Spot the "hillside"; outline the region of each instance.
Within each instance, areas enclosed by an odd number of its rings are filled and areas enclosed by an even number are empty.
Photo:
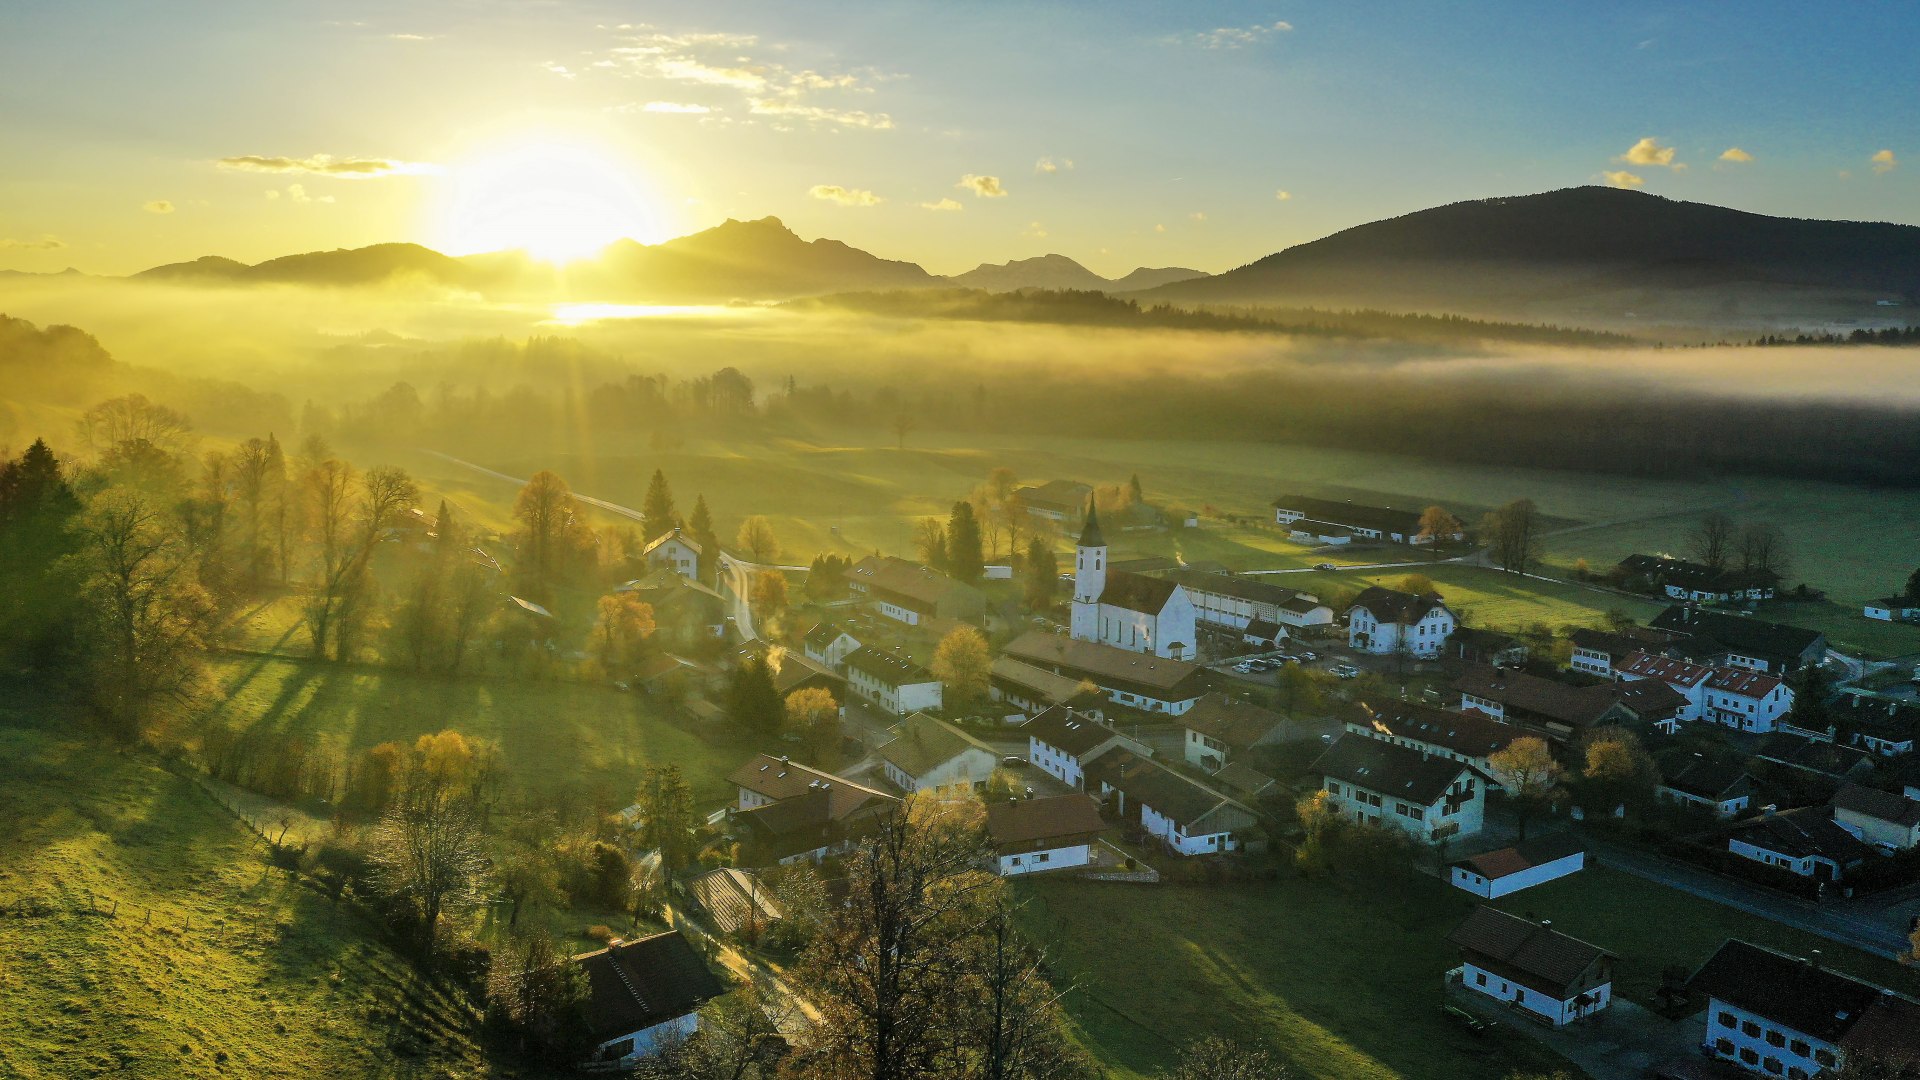
[[[624,239],[610,246],[596,261],[567,267],[569,285],[603,295],[671,301],[779,298],[853,289],[917,287],[934,283],[933,277],[915,263],[883,259],[833,239],[802,240],[774,216],[751,221],[728,220],[719,226],[651,246]]]
[[[1139,290],[1205,276],[1204,272],[1181,268],[1138,268],[1119,279],[1104,278],[1063,254],[1047,255],[999,264],[983,264],[971,271],[946,278],[946,283],[958,287],[996,292],[1006,292],[1027,289],[1098,291],[1113,293]]]
[[[1530,318],[1645,319],[1651,317],[1733,320],[1774,317],[1874,315],[1878,299],[1920,300],[1920,227],[1889,224],[1778,218],[1625,190],[1583,187],[1532,195],[1457,203],[1359,226],[1289,248],[1215,277],[1162,286],[1143,294],[1146,299],[1188,303],[1271,303],[1435,309]]]

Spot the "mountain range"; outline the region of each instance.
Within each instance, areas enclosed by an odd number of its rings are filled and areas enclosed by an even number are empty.
[[[1611,188],[1581,187],[1538,194],[1456,203],[1349,228],[1214,276],[1183,268],[1140,268],[1118,279],[1103,278],[1062,254],[987,265],[950,277],[931,274],[914,262],[888,260],[832,239],[802,240],[776,218],[737,221],[654,245],[619,240],[596,258],[558,270],[513,251],[455,258],[411,243],[292,255],[253,265],[215,256],[153,268],[134,277],[151,280],[362,285],[409,277],[476,291],[661,302],[768,300],[841,292],[957,288],[1004,292],[1026,289],[1078,289],[1130,295],[1145,303],[1361,307],[1615,325],[1638,322],[1810,322],[1871,318],[1897,322],[1920,302],[1920,226],[1781,218]]]

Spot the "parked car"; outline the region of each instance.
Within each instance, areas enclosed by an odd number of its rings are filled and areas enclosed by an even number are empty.
[[[1245,674],[1253,673],[1256,669],[1253,661],[1242,661],[1234,665],[1234,671]]]
[[[1360,674],[1359,668],[1347,663],[1342,663],[1334,666],[1331,670],[1334,675],[1341,679],[1354,679]]]
[[[1327,571],[1337,569],[1336,565],[1329,562],[1324,562],[1314,565],[1315,570]]]
[[[1315,661],[1319,658],[1317,654],[1309,650],[1304,650],[1299,653],[1297,657],[1300,661],[1307,662]]]

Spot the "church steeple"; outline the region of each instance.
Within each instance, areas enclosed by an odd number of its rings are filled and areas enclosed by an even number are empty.
[[[1090,498],[1084,526],[1077,546],[1082,548],[1099,547],[1106,547],[1100,527],[1096,506]]]
[[[1075,584],[1071,618],[1071,633],[1075,639],[1100,641],[1099,620],[1099,600],[1104,592],[1107,578],[1107,550],[1094,503],[1089,499],[1086,521],[1077,544],[1075,563]]]

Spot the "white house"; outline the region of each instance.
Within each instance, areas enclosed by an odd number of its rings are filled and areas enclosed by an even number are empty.
[[[829,668],[838,670],[848,654],[861,647],[861,643],[843,628],[835,624],[824,621],[815,625],[804,637],[802,651],[808,658]]]
[[[1278,627],[1300,627],[1331,624],[1334,612],[1314,596],[1255,577],[1184,567],[1157,572],[1155,576],[1179,585],[1185,590],[1195,607],[1197,621],[1202,625],[1233,631],[1242,631],[1259,624],[1274,624],[1275,629],[1267,629],[1263,635],[1269,642],[1286,633]]]
[[[1170,852],[1184,857],[1231,852],[1243,847],[1243,833],[1257,823],[1257,814],[1237,800],[1154,761],[1121,749],[1101,755],[1089,768],[1089,780],[1097,782],[1100,793],[1120,815],[1136,818],[1145,833],[1160,840]]]
[[[628,1070],[650,1055],[693,1034],[699,1027],[697,1008],[727,991],[679,931],[669,931],[630,941],[613,940],[607,948],[573,956],[569,962],[582,971],[586,984],[582,1021],[593,1048],[580,1067],[595,1070]]]
[[[1614,957],[1602,949],[1553,929],[1550,923],[1534,921],[1480,905],[1447,938],[1460,949],[1461,966],[1448,974],[1461,986],[1522,1010],[1546,1025],[1559,1028],[1603,1010],[1610,1004]]]
[[[1585,867],[1585,849],[1579,838],[1568,832],[1557,832],[1523,841],[1511,846],[1451,863],[1449,878],[1452,885],[1485,899],[1495,899],[1578,872]]]
[[[1849,1053],[1884,1056],[1899,1062],[1914,1058],[1916,1032],[1920,1032],[1920,1005],[1887,990],[1822,965],[1818,959],[1802,959],[1735,939],[1729,940],[1689,979],[1688,988],[1708,998],[1703,1052],[1760,1076],[1791,1078],[1825,1076],[1844,1067]]]
[[[1847,783],[1834,796],[1831,802],[1835,823],[1860,840],[1885,850],[1910,850],[1920,844],[1920,802],[1907,796]]]
[[[1289,539],[1296,543],[1319,546],[1336,546],[1350,544],[1353,539],[1353,533],[1345,527],[1308,518],[1297,518],[1288,523]]]
[[[1028,758],[1033,765],[1076,790],[1086,787],[1086,766],[1102,754],[1115,749],[1123,749],[1142,757],[1152,757],[1152,750],[1144,744],[1119,733],[1092,714],[1066,706],[1055,706],[1039,713],[1019,729],[1028,736]]]
[[[1383,507],[1376,507],[1293,494],[1281,496],[1273,502],[1276,523],[1287,527],[1310,521],[1309,528],[1316,532],[1330,529],[1343,530],[1359,538],[1413,544],[1428,544],[1435,538],[1424,536],[1421,531],[1422,512]],[[1464,539],[1464,532],[1454,531],[1437,538],[1455,542]]]
[[[890,782],[908,792],[958,790],[971,791],[981,789],[1000,763],[1000,755],[984,742],[952,725],[917,711],[898,725],[898,737],[880,747],[876,753]]]
[[[986,831],[995,848],[995,872],[1004,877],[1082,867],[1092,863],[1092,848],[1100,834],[1107,829],[1097,802],[1085,793],[1058,796],[990,803],[986,810]]]
[[[1863,608],[1863,615],[1868,618],[1883,621],[1920,621],[1920,599],[1903,596],[1896,596],[1873,600],[1866,603]]]
[[[1815,806],[1775,813],[1766,812],[1741,824],[1727,836],[1728,850],[1733,854],[1816,881],[1843,881],[1874,855],[1871,848],[1835,822],[1829,807]]]
[[[1259,746],[1276,745],[1285,740],[1290,728],[1287,718],[1240,695],[1217,692],[1203,696],[1180,720],[1185,732],[1183,754],[1187,762],[1211,772],[1217,771],[1236,756]]]
[[[699,544],[676,527],[651,541],[643,548],[643,555],[650,568],[666,568],[684,577],[699,580],[701,575],[700,571],[702,551]]]
[[[1177,660],[1194,657],[1197,639],[1195,605],[1185,589],[1172,581],[1126,571],[1111,570],[1096,510],[1091,505],[1077,545],[1070,633],[1076,639]]]
[[[1034,629],[1007,644],[1004,656],[1061,677],[1090,682],[1101,689],[1111,702],[1150,712],[1176,716],[1184,714],[1208,689],[1213,673],[1191,661],[1166,658]]]
[[[1524,730],[1479,710],[1456,711],[1391,700],[1359,703],[1343,724],[1347,732],[1396,744],[1427,754],[1454,759],[1491,778],[1490,755],[1506,748],[1516,738],[1526,735]],[[1500,790],[1500,785],[1489,778],[1489,789]]]
[[[1365,652],[1384,655],[1404,650],[1414,656],[1426,658],[1436,657],[1457,625],[1456,617],[1437,596],[1421,596],[1371,585],[1358,596],[1348,611],[1348,638],[1350,647]]]
[[[1741,766],[1714,761],[1696,754],[1676,768],[1664,765],[1662,780],[1656,790],[1657,797],[1706,810],[1721,818],[1732,818],[1748,808],[1756,788],[1752,777]]]
[[[901,654],[862,646],[843,657],[849,691],[895,716],[942,708],[943,690],[941,682],[927,670]]]
[[[736,808],[745,811],[800,796],[824,786],[835,793],[835,802],[844,806],[837,817],[872,802],[893,802],[893,798],[882,791],[782,757],[766,754],[758,754],[732,772],[727,780],[736,787]]]
[[[1616,677],[1623,682],[1650,679],[1662,681],[1687,701],[1678,718],[1683,721],[1705,720],[1750,733],[1771,733],[1792,708],[1793,692],[1780,678],[1744,667],[1728,666],[1710,667],[1645,652],[1635,652],[1616,668]]]
[[[1461,839],[1478,834],[1484,822],[1486,781],[1478,772],[1456,760],[1357,734],[1343,734],[1309,769],[1318,776],[1339,815],[1365,823],[1398,827],[1422,841]]]

